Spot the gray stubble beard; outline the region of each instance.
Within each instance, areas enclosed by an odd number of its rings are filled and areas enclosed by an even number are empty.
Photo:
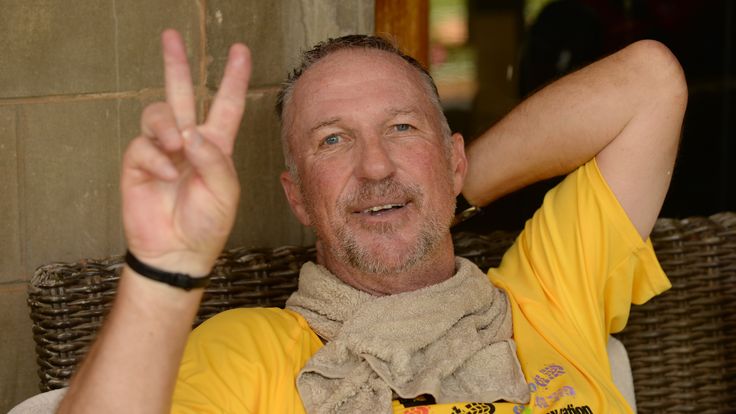
[[[447,226],[442,226],[438,219],[430,219],[424,224],[414,245],[404,255],[406,259],[397,264],[387,264],[378,254],[374,254],[366,247],[360,245],[356,239],[345,226],[339,227],[337,233],[339,247],[335,252],[338,258],[346,262],[361,272],[372,274],[393,274],[408,271],[419,263],[433,251],[447,230]],[[387,235],[398,230],[392,228],[392,231],[382,231],[381,234]]]
[[[384,254],[375,254],[369,251],[368,247],[361,245],[345,223],[333,224],[332,228],[337,228],[336,236],[338,241],[335,251],[337,257],[359,271],[368,274],[394,274],[408,271],[417,265],[430,255],[437,247],[439,243],[448,232],[452,217],[446,218],[445,223],[439,217],[433,216],[424,221],[417,238],[413,245],[402,255],[406,258],[395,264],[386,263],[383,259]],[[359,199],[369,198],[378,194],[383,196],[387,193],[400,194],[405,197],[411,199],[417,209],[421,211],[424,198],[423,192],[417,187],[403,185],[395,181],[391,180],[386,182],[372,184],[368,187],[363,187],[359,192],[340,204],[349,205]],[[371,226],[365,229],[384,236],[398,233],[401,229],[389,224]]]
[[[347,219],[341,222],[331,221],[330,226],[335,232],[337,245],[332,246],[328,243],[323,243],[338,260],[349,265],[360,272],[368,274],[394,274],[409,271],[432,253],[447,234],[453,217],[454,206],[447,217],[433,216],[424,220],[419,235],[411,248],[402,255],[406,258],[397,264],[388,264],[382,259],[380,254],[373,254],[368,247],[361,245],[348,226]],[[389,195],[398,195],[412,200],[416,208],[421,212],[424,193],[417,187],[402,184],[391,178],[378,182],[366,183],[355,193],[338,202],[338,211],[348,211],[348,206],[357,204],[358,200],[362,200]],[[395,234],[401,230],[394,225],[388,224],[378,224],[365,229],[381,235]],[[452,179],[448,174],[448,191],[452,193]],[[314,224],[314,217],[310,206],[307,210]],[[317,237],[324,242],[326,238],[317,231]],[[313,200],[306,196],[307,204],[311,206]],[[450,194],[453,199],[454,195]]]

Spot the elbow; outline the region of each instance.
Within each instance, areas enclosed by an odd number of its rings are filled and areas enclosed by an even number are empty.
[[[649,96],[661,103],[665,103],[674,106],[683,113],[687,104],[688,94],[688,89],[684,71],[678,60],[668,47],[659,41],[651,40],[641,40],[630,45],[625,49],[637,71],[642,74],[643,89]]]

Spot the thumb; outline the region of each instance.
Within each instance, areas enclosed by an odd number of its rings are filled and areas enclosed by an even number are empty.
[[[184,141],[184,152],[187,159],[206,186],[218,200],[224,203],[229,207],[237,203],[239,195],[239,182],[231,158],[223,153],[220,148],[208,140],[195,128],[187,128],[182,134]]]

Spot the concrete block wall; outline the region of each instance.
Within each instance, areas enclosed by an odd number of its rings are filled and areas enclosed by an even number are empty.
[[[205,107],[220,81],[229,44],[242,40],[252,48],[255,66],[244,119],[234,154],[243,188],[239,214],[229,246],[271,246],[313,243],[313,236],[292,217],[277,180],[283,164],[273,105],[278,85],[297,60],[298,52],[324,38],[349,33],[372,33],[374,0],[127,0],[78,0],[73,2],[41,0],[0,0],[0,212],[0,412],[5,412],[20,401],[38,392],[34,346],[25,298],[27,284],[36,266],[54,261],[74,261],[83,257],[101,257],[124,252],[118,187],[120,160],[127,142],[138,134],[140,110],[148,103],[163,98],[159,33],[169,26],[181,31],[187,43],[200,109]]]

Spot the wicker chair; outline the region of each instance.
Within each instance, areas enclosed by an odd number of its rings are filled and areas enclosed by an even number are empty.
[[[708,218],[698,217],[681,220],[659,219],[652,236],[656,252],[673,285],[672,289],[643,306],[633,308],[627,328],[618,337],[627,347],[631,363],[639,413],[721,413],[734,411],[736,396],[732,391],[736,386],[736,213],[721,213]],[[41,392],[65,387],[77,364],[84,355],[111,304],[122,263],[121,256],[102,260],[85,260],[69,264],[56,263],[39,267],[31,282],[28,301],[34,326]],[[236,307],[263,306],[281,306],[296,287],[298,271],[302,263],[315,257],[314,247],[282,247],[275,249],[234,249],[223,253],[213,270],[212,282],[206,290],[194,326],[219,312]],[[472,260],[482,268],[498,265],[502,255],[517,236],[512,232],[497,232],[487,235],[455,234],[456,253]]]

